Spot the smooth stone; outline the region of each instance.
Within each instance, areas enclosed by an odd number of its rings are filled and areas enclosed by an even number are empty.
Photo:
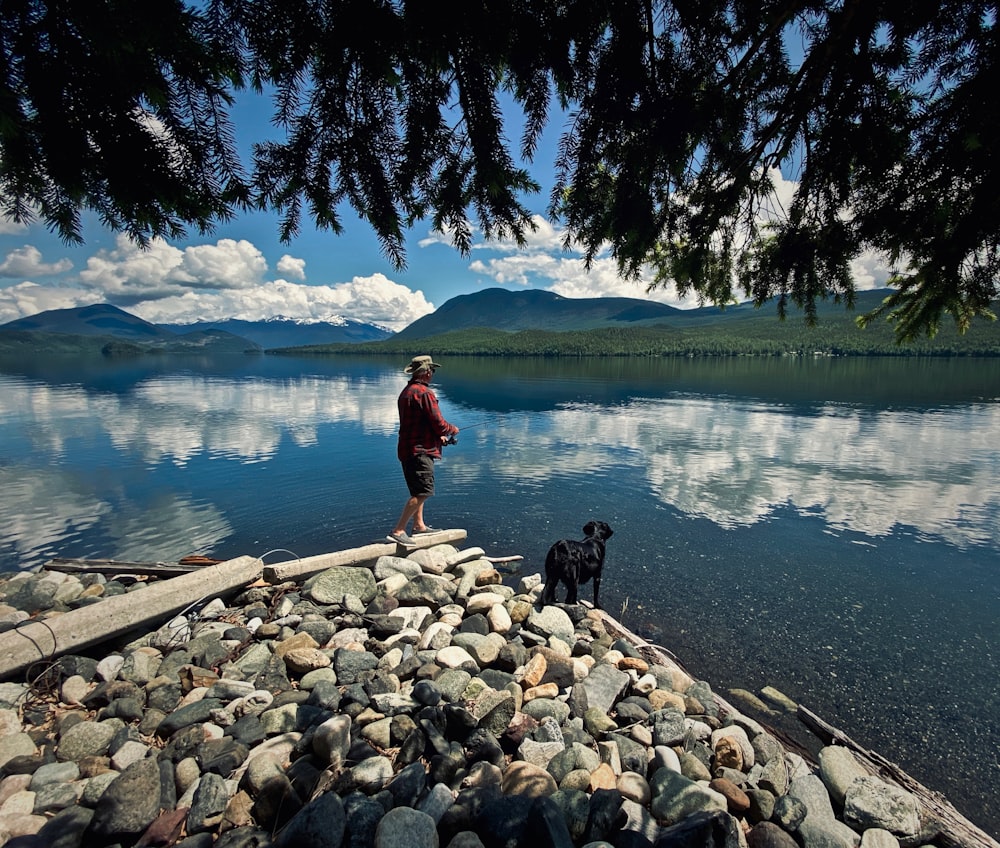
[[[652,795],[650,810],[659,821],[669,825],[675,824],[693,813],[720,811],[727,811],[727,801],[722,795],[667,768],[661,768],[654,773],[649,783]]]
[[[305,845],[311,848],[341,848],[347,824],[347,818],[343,803],[335,792],[326,792],[304,806],[279,833],[274,843],[277,848],[300,848]]]
[[[419,810],[403,807],[396,807],[386,813],[378,823],[375,835],[375,848],[438,848],[439,842],[436,822],[433,817]]]
[[[557,791],[558,787],[552,775],[542,768],[523,761],[514,761],[504,770],[501,790],[504,796],[515,795],[532,798],[551,795]]]

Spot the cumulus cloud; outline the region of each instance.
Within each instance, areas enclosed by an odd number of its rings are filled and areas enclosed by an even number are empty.
[[[49,310],[75,308],[104,302],[104,298],[99,292],[69,287],[44,286],[28,281],[19,284],[0,289],[0,324],[8,322]]]
[[[221,239],[216,244],[192,245],[182,250],[156,238],[145,248],[136,245],[123,235],[119,235],[114,250],[103,250],[88,259],[87,266],[80,274],[82,284],[103,291],[110,303],[132,304],[147,300],[179,295],[191,290],[244,289],[260,284],[267,270],[267,263],[260,251],[247,240]]]
[[[306,279],[305,270],[305,260],[286,254],[279,259],[276,268],[278,273],[287,278],[303,281]]]
[[[23,247],[10,251],[0,266],[0,277],[28,279],[35,277],[43,277],[61,275],[72,269],[73,263],[68,259],[62,259],[52,263],[44,263],[41,252],[32,245],[24,245]]]
[[[155,323],[192,323],[196,321],[216,321],[230,318],[253,321],[279,316],[301,320],[328,321],[341,316],[382,325],[396,331],[434,310],[421,291],[414,291],[390,280],[381,273],[366,277],[355,277],[352,281],[333,285],[309,285],[294,283],[281,279],[239,291],[231,290],[207,293],[187,293],[137,304],[131,311],[146,320]]]

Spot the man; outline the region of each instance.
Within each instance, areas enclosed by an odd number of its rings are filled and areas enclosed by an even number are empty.
[[[460,430],[445,420],[440,411],[437,399],[429,385],[439,365],[433,362],[431,356],[415,356],[403,372],[411,375],[409,382],[399,395],[397,403],[400,423],[397,452],[410,495],[394,528],[386,539],[410,547],[415,543],[407,533],[407,526],[412,518],[414,534],[433,532],[435,528],[430,527],[424,522],[423,509],[425,501],[434,494],[434,460],[441,458],[441,447]]]

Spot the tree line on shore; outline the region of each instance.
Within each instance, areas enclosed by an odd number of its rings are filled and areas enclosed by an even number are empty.
[[[979,324],[963,334],[945,325],[934,339],[922,338],[900,345],[890,326],[876,323],[861,331],[846,314],[843,319],[811,327],[802,322],[748,319],[734,323],[688,328],[664,327],[630,327],[558,332],[533,329],[510,333],[488,328],[465,329],[421,339],[389,340],[359,344],[339,344],[298,347],[274,352],[313,355],[344,354],[411,354],[414,349],[437,355],[563,356],[763,356],[792,355],[869,356],[1000,356],[1000,328],[993,324]]]

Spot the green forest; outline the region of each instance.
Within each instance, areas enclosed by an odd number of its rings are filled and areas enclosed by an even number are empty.
[[[419,348],[419,352],[444,355],[575,356],[775,356],[780,355],[829,356],[1000,356],[1000,327],[996,322],[978,321],[963,335],[947,321],[934,338],[923,337],[911,342],[897,343],[892,326],[878,321],[861,330],[856,324],[854,313],[844,312],[841,317],[828,318],[811,327],[801,319],[778,320],[772,313],[735,318],[706,325],[686,327],[667,326],[610,328],[560,332],[537,330],[507,332],[486,328],[466,329],[419,339],[390,339],[377,342],[299,347],[271,353],[318,354],[411,354]]]

